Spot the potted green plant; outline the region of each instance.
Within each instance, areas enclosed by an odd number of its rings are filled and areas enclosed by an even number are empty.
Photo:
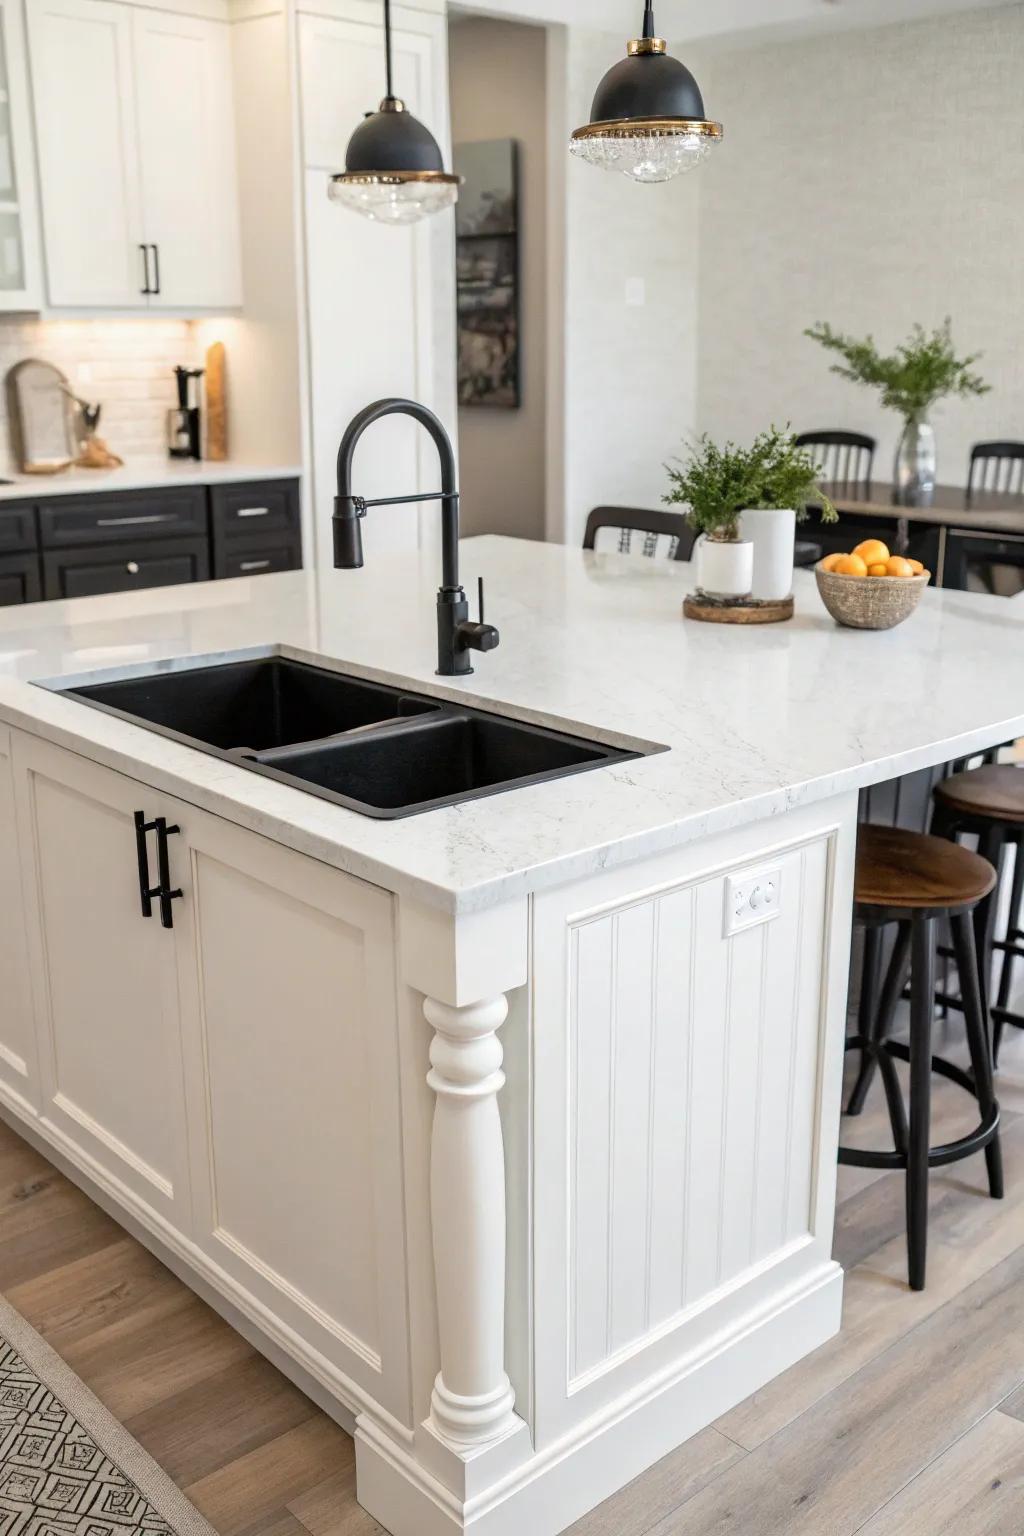
[[[963,398],[987,394],[991,388],[973,369],[982,354],[958,357],[953,343],[951,318],[929,335],[919,323],[908,338],[889,356],[881,354],[871,336],[861,341],[834,331],[828,323],[819,323],[804,333],[843,360],[832,367],[833,374],[881,391],[884,407],[900,412],[904,425],[897,451],[894,477],[898,499],[906,505],[927,504],[934,492],[937,470],[936,439],[928,414],[939,400],[953,395]]]
[[[700,536],[696,549],[699,590],[706,595],[720,598],[752,595],[769,600],[790,595],[795,525],[810,504],[820,503],[825,517],[835,518],[834,510],[817,485],[818,468],[807,451],[798,448],[792,434],[774,427],[758,436],[750,447],[740,447],[731,441],[720,447],[706,434],[698,440],[681,466],[667,466],[672,488],[664,498],[667,504],[685,506],[687,518]],[[755,556],[755,535],[765,558]]]

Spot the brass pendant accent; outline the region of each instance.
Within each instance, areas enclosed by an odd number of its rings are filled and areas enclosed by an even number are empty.
[[[656,38],[631,39],[627,44],[627,50],[628,56],[633,57],[655,55],[663,55],[667,53],[667,44],[664,39]]]
[[[573,141],[589,138],[633,138],[644,135],[655,137],[695,137],[720,140],[725,136],[722,124],[704,119],[637,117],[593,122],[575,130],[572,135]]]

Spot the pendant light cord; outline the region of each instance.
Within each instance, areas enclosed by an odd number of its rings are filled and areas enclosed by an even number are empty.
[[[653,39],[655,36],[655,25],[653,9],[653,0],[646,0],[643,27],[643,39]]]
[[[386,95],[389,100],[394,99],[392,62],[391,0],[384,0],[385,47],[386,55]]]

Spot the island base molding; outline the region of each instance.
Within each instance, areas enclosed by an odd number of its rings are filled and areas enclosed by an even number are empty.
[[[792,1293],[763,1311],[745,1316],[695,1359],[682,1360],[663,1380],[649,1384],[509,1473],[506,1478],[477,1497],[460,1501],[365,1415],[356,1421],[357,1496],[365,1509],[394,1536],[452,1536],[465,1531],[480,1536],[557,1536],[589,1511],[839,1332],[844,1279],[839,1265],[830,1262],[795,1286]]]

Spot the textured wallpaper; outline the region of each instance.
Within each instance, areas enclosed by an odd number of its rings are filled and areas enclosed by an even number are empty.
[[[970,445],[979,438],[1024,435],[1024,8],[1016,6],[743,51],[701,55],[701,80],[709,110],[726,122],[727,143],[701,174],[698,401],[701,426],[717,434],[749,436],[773,419],[801,430],[836,425],[873,432],[881,442],[880,472],[888,477],[898,432],[897,420],[880,409],[873,394],[829,375],[826,354],[800,335],[805,326],[826,317],[841,329],[871,333],[887,348],[902,338],[917,319],[930,327],[951,314],[958,343],[985,354],[981,368],[995,389],[981,400],[945,402],[935,413],[942,479],[963,483]]]

